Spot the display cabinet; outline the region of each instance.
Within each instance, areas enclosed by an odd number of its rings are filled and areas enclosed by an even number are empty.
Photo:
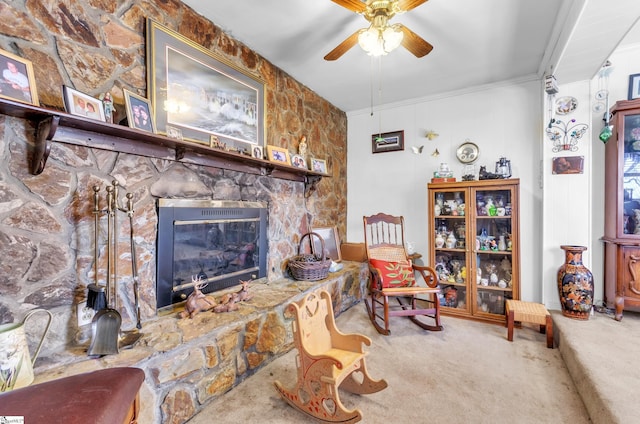
[[[608,307],[615,307],[615,319],[621,321],[624,309],[640,311],[640,248],[640,100],[618,101],[611,110],[612,116],[613,134],[605,146],[605,199],[604,206],[605,224],[603,241],[605,253],[604,268],[605,300]]]
[[[519,259],[519,179],[497,179],[488,180],[428,184],[430,262],[435,268],[442,291],[440,301],[443,314],[456,315],[486,321],[505,322],[505,299],[519,299],[520,272]]]

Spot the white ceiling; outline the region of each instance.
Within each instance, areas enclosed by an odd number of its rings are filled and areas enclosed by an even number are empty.
[[[243,43],[345,112],[370,108],[372,101],[376,105],[400,102],[507,80],[538,78],[553,72],[560,84],[592,78],[640,15],[640,0],[617,0],[615,9],[609,0],[431,0],[406,13],[394,17],[390,23],[402,23],[434,46],[433,52],[422,58],[417,58],[401,47],[379,60],[370,58],[356,45],[335,62],[325,61],[323,57],[352,33],[369,25],[364,18],[329,0],[182,0],[186,4],[221,28],[226,33]],[[640,40],[640,31],[635,31],[628,37],[636,40]]]

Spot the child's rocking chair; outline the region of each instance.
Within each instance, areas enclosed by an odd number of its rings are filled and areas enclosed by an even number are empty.
[[[362,416],[359,410],[346,410],[339,397],[338,388],[357,394],[368,394],[377,392],[387,387],[386,380],[373,380],[368,374],[365,363],[365,353],[362,344],[370,345],[371,341],[368,337],[358,334],[342,334],[336,327],[329,293],[323,290],[319,293],[311,293],[299,302],[290,304],[295,310],[296,319],[293,325],[293,333],[298,354],[296,358],[297,372],[297,382],[293,390],[285,390],[279,381],[275,381],[276,388],[285,401],[298,410],[324,422],[354,423],[361,420]],[[361,378],[354,378],[355,371],[361,373]]]

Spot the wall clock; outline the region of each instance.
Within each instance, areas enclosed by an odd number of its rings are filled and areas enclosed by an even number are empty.
[[[478,158],[479,154],[479,149],[477,145],[467,140],[467,141],[460,145],[456,151],[456,155],[458,159],[461,163],[467,164],[472,163]]]

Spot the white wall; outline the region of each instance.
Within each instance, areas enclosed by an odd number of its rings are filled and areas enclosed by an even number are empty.
[[[511,160],[514,177],[520,178],[521,218],[521,299],[541,302],[551,309],[560,309],[556,279],[557,268],[564,262],[564,253],[559,246],[563,244],[587,245],[584,262],[594,274],[595,291],[594,301],[603,301],[603,248],[599,239],[603,234],[604,200],[604,145],[598,138],[603,122],[603,114],[593,112],[594,96],[604,83],[596,79],[560,85],[560,92],[552,99],[547,98],[541,81],[523,81],[480,87],[427,99],[418,99],[400,104],[384,105],[371,116],[370,109],[348,113],[348,184],[347,241],[363,242],[362,216],[382,212],[406,216],[407,238],[426,259],[429,253],[426,185],[441,162],[448,162],[459,180],[463,166],[455,158],[455,149],[467,139],[477,143],[481,152],[477,165],[486,165],[492,171],[500,155]],[[555,118],[573,119],[589,124],[589,132],[581,139],[575,152],[553,152],[551,142],[544,133],[549,117],[549,105],[562,96],[574,96],[580,106],[571,114]],[[628,79],[630,74],[640,73],[640,45],[619,50],[610,57],[613,67],[608,80],[611,103],[627,99]],[[371,134],[405,130],[405,151],[371,154]],[[558,156],[584,156],[584,173],[575,175],[552,175],[552,158]],[[430,128],[441,135],[431,142],[424,136]],[[413,154],[411,146],[425,146],[422,154]],[[436,158],[430,155],[437,148],[441,155]]]
[[[427,196],[427,184],[441,163],[446,161],[460,180],[462,166],[455,157],[456,148],[467,139],[479,145],[480,157],[475,165],[486,165],[488,171],[493,171],[497,160],[503,155],[511,160],[513,177],[520,178],[520,221],[522,265],[521,276],[521,293],[524,300],[539,300],[541,296],[541,272],[540,263],[542,192],[540,186],[539,168],[541,155],[540,141],[542,137],[543,101],[541,81],[529,80],[474,88],[467,91],[394,105],[386,105],[372,117],[369,109],[348,113],[348,155],[347,240],[351,242],[364,241],[362,216],[382,212],[405,216],[407,237],[426,260],[429,254],[428,237]],[[405,151],[371,154],[371,134],[405,130]],[[440,136],[430,142],[425,136],[428,130],[435,130]],[[425,145],[423,154],[414,154],[411,147]],[[441,154],[437,158],[430,155],[437,148]]]

